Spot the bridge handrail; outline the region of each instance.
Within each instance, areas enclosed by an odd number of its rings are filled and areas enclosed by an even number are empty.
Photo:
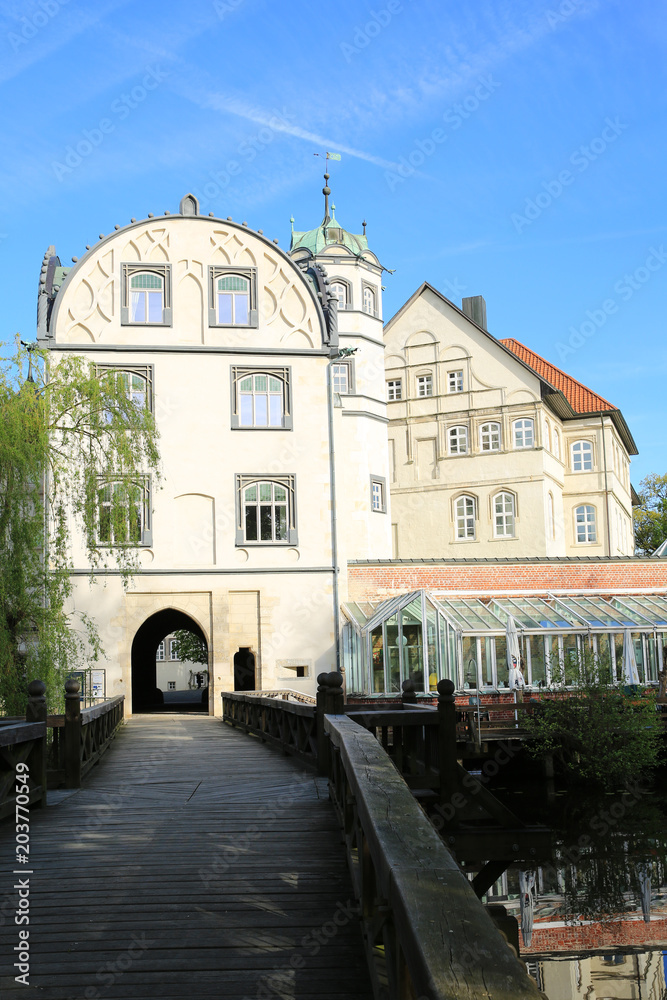
[[[499,933],[445,845],[374,736],[343,715],[324,715],[324,728],[332,746],[330,789],[343,828],[355,890],[360,903],[365,945],[372,976],[389,978],[389,997],[426,996],[434,1000],[468,1000],[475,995],[535,999],[542,994]]]
[[[26,721],[11,720],[0,727],[0,820],[17,813],[17,785],[20,790],[19,794],[24,796],[23,785],[28,784],[29,806],[46,807],[47,794],[46,761],[47,728],[45,723],[46,705],[44,697],[45,685],[37,680],[29,684],[29,696]]]
[[[288,701],[265,692],[258,693],[222,692],[222,717],[224,722],[260,737],[264,741],[278,747],[285,753],[293,754],[307,764],[316,765],[318,757],[317,738],[317,723],[315,705]]]
[[[82,710],[80,700],[80,685],[78,679],[72,678],[65,683],[65,694],[66,710],[64,715],[47,717],[47,725],[52,731],[48,779],[50,787],[62,785],[67,788],[80,788],[85,775],[99,760],[108,748],[124,718],[124,694]]]
[[[293,699],[304,704],[315,705],[316,699],[312,696],[290,688],[279,688],[281,689],[256,691],[236,692],[224,692],[237,697],[243,697],[281,699],[286,700]]]

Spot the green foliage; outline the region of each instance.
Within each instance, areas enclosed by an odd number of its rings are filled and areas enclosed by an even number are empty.
[[[640,505],[634,509],[633,516],[636,548],[640,554],[650,555],[667,537],[667,475],[649,474],[640,482]]]
[[[21,715],[25,709],[27,683],[36,677],[45,681],[50,709],[58,709],[66,676],[97,658],[101,649],[93,621],[71,611],[71,567],[85,560],[94,568],[111,564],[120,569],[126,584],[137,567],[137,550],[131,527],[137,503],[137,485],[148,472],[156,474],[159,460],[156,429],[151,413],[132,399],[117,372],[100,375],[80,357],[66,355],[54,365],[47,352],[32,351],[28,379],[24,378],[27,356],[21,349],[0,367],[0,713]],[[113,539],[125,543],[99,548],[97,535],[104,483],[115,482],[113,496],[104,509]]]
[[[535,757],[543,758],[551,755],[568,778],[597,784],[609,788],[619,787],[657,765],[660,752],[661,724],[656,711],[655,695],[633,692],[611,685],[609,662],[586,651],[576,665],[570,664],[568,668],[568,684],[575,683],[577,691],[566,691],[561,685],[557,669],[552,668],[553,687],[535,711],[527,716],[526,723],[529,734],[528,751]]]
[[[194,633],[188,630],[176,630],[174,636],[178,645],[178,653],[180,661],[188,661],[208,665],[208,651],[205,642],[198,636]]]

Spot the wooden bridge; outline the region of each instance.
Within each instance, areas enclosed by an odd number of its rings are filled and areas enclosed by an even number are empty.
[[[209,716],[137,715],[119,729],[112,747],[79,788],[47,793],[47,808],[30,810],[30,865],[18,864],[19,849],[12,822],[4,823],[0,837],[4,882],[0,912],[0,983],[2,997],[11,1000],[35,993],[53,1000],[76,998],[204,998],[368,1000],[518,1000],[540,995],[457,866],[378,739],[339,709],[337,678],[320,683],[319,710],[279,699],[226,695],[226,717],[237,729]],[[39,722],[28,722],[24,740],[0,725],[0,755],[6,775],[21,776],[28,760],[39,775]],[[29,949],[19,946],[19,888],[29,879]],[[80,729],[78,753],[83,758],[96,741]],[[29,951],[29,979],[17,983],[18,966]],[[418,744],[433,727],[430,721],[410,743],[414,764]],[[43,789],[33,779],[29,794],[37,806]],[[13,792],[4,780],[6,801]],[[277,754],[272,742],[291,755]],[[255,727],[261,740],[248,737]]]

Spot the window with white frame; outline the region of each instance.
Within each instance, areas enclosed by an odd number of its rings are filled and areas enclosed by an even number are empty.
[[[491,452],[500,450],[501,435],[500,432],[500,424],[496,422],[489,422],[480,425],[480,447],[483,452]]]
[[[334,393],[345,394],[349,394],[353,391],[352,378],[352,366],[350,361],[344,362],[336,362],[331,365],[331,370],[332,388]]]
[[[463,373],[462,369],[457,371],[452,371],[448,372],[448,393],[458,393],[463,391]]]
[[[137,481],[126,479],[101,483],[97,491],[97,543],[101,545],[150,545],[152,541],[150,526],[150,481],[146,478]]]
[[[494,496],[493,501],[494,527],[494,537],[513,537],[515,533],[515,495],[507,491],[502,491]]]
[[[259,369],[233,366],[231,370],[232,384],[232,428],[291,429],[292,425],[291,406],[291,372],[289,368]]]
[[[171,639],[169,642],[169,659],[172,661],[179,661],[180,658],[177,639]]]
[[[383,477],[375,476],[371,476],[370,484],[371,494],[371,507],[372,511],[386,513],[386,482]]]
[[[376,306],[376,297],[374,289],[367,285],[364,285],[363,290],[363,311],[373,316],[377,315]]]
[[[448,432],[449,453],[453,455],[456,454],[466,454],[468,451],[468,428],[462,424],[458,426],[451,427]]]
[[[165,661],[165,642],[163,639],[158,645],[156,652],[156,661]]]
[[[170,266],[166,264],[122,264],[121,269],[121,323],[143,325],[171,325],[171,273]]]
[[[476,535],[476,501],[474,497],[467,495],[462,495],[456,499],[455,506],[455,519],[456,537],[458,540],[465,539],[475,539]]]
[[[133,366],[131,368],[105,364],[95,366],[95,371],[98,378],[112,377],[117,388],[122,388],[127,396],[135,405],[137,409],[153,411],[153,395],[152,391],[153,377],[153,367],[149,365]],[[113,415],[107,411],[103,415],[104,422],[110,423]]]
[[[338,300],[338,309],[341,310],[346,309],[349,303],[348,295],[349,295],[347,284],[341,281],[335,281],[330,284],[330,289],[332,296]]]
[[[209,326],[224,326],[257,327],[258,321],[256,298],[257,292],[256,269],[245,267],[238,269],[226,266],[209,267]]]
[[[561,456],[560,441],[560,434],[558,429],[554,427],[553,436],[553,453],[559,460]]]
[[[520,419],[513,422],[514,447],[517,449],[532,448],[534,444],[534,423],[532,419]]]
[[[175,690],[176,688],[176,682],[174,681],[168,681],[168,690]]]
[[[596,523],[596,515],[595,508],[591,505],[581,505],[575,508],[575,518],[576,542],[580,544],[587,543],[595,543],[597,540]]]
[[[417,377],[416,381],[417,387],[417,397],[427,397],[433,395],[433,379],[431,374],[424,374]]]
[[[572,470],[576,472],[583,471],[592,471],[593,467],[593,455],[592,444],[588,441],[583,440],[574,442],[571,447],[572,465]]]
[[[296,544],[295,501],[295,477],[291,475],[285,476],[277,476],[271,479],[237,474],[237,491],[238,517],[236,535],[236,545],[255,544]]]
[[[402,396],[402,379],[395,379],[387,381],[387,400],[392,401],[401,400]]]

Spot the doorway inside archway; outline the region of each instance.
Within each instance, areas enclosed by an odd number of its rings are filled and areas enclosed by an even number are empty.
[[[252,691],[256,690],[255,656],[249,647],[240,647],[234,657],[234,691]]]
[[[163,674],[162,663],[175,667],[176,661],[171,652],[177,647],[164,641],[175,632],[186,631],[196,637],[208,656],[206,639],[199,625],[189,615],[175,609],[165,609],[149,617],[137,631],[132,644],[131,661],[132,683],[132,713],[141,713],[162,711],[177,712],[208,711],[208,686],[205,682],[209,674],[204,664],[185,664],[189,669],[173,672],[176,680],[158,683],[158,667]]]

